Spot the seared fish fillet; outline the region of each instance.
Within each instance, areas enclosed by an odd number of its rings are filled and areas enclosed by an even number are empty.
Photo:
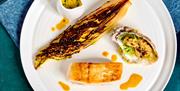
[[[110,82],[118,80],[121,78],[122,70],[122,65],[121,63],[113,62],[97,63],[91,63],[81,62],[79,63],[72,63],[70,67],[68,75],[69,79],[73,82],[76,82],[82,84],[89,84],[93,83],[94,84],[99,83]]]
[[[50,43],[47,47],[39,51],[37,55],[36,56],[34,64],[35,68],[36,69],[48,59],[54,59],[59,60],[69,58],[74,54],[80,52],[80,50],[81,50],[87,47],[96,41],[107,32],[112,29],[125,14],[131,4],[132,3],[128,0],[111,0],[109,1],[100,7],[83,18],[77,21],[74,25],[70,26],[62,33],[58,36],[52,41]]]

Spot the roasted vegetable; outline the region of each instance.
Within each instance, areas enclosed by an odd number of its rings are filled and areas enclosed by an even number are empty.
[[[107,32],[113,28],[125,14],[131,4],[132,3],[128,0],[111,0],[109,1],[100,7],[83,18],[77,21],[74,25],[70,26],[62,33],[58,36],[45,48],[39,51],[37,55],[36,56],[34,65],[36,69],[48,59],[53,59],[60,60],[68,58],[70,58],[73,54],[78,53],[83,49],[87,47],[96,41]]]

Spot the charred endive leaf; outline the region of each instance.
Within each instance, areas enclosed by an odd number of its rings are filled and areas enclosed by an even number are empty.
[[[38,52],[35,59],[34,66],[36,70],[41,65],[48,59],[62,60],[63,59],[70,58],[73,54],[78,53],[83,49],[87,47],[96,41],[100,38],[107,32],[111,30],[118,23],[120,19],[124,16],[128,9],[131,4],[132,3],[128,0],[111,0],[104,4],[100,7],[83,18],[77,21],[74,25],[70,26],[62,33],[49,43],[48,47],[46,47]]]
[[[144,35],[143,35],[139,33],[138,32],[138,31],[132,28],[128,27],[124,26],[126,27],[120,27],[116,29],[114,30],[116,30],[112,37],[113,41],[119,45],[119,52],[121,56],[124,60],[125,61],[128,63],[140,63],[151,64],[157,61],[158,57],[158,55],[154,45],[149,38]]]

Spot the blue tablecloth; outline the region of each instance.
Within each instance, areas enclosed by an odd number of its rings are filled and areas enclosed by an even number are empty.
[[[19,41],[22,24],[28,9],[30,9],[29,8],[33,1],[31,0],[8,0],[1,4],[0,2],[0,22],[4,27],[6,31],[7,31],[11,38],[14,42],[17,47],[19,47]],[[164,2],[166,5],[171,15],[174,22],[175,27],[177,34],[178,39],[177,37],[178,46],[180,46],[180,0],[164,0]],[[175,69],[172,76],[170,81],[165,90],[172,91],[180,91],[180,48],[178,47],[177,59]],[[1,73],[0,76],[0,87],[2,86],[3,82],[4,79],[1,79]],[[22,68],[20,71],[24,72],[23,71]],[[0,38],[2,38],[1,35]],[[15,72],[14,74],[16,74]]]
[[[4,2],[5,3],[0,4],[0,23],[4,26],[6,30],[9,34],[11,38],[14,42],[17,47],[19,47],[19,41],[20,37],[21,29],[23,22],[23,21],[28,10],[33,1],[34,0],[8,0]]]

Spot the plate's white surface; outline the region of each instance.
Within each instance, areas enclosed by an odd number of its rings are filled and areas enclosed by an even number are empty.
[[[34,55],[37,51],[41,47],[46,44],[56,36],[62,32],[62,30],[53,32],[52,33],[51,28],[61,20],[62,16],[58,15],[58,14],[52,5],[48,0],[35,0],[28,13],[24,22],[21,35],[21,45],[20,43],[21,51],[21,55],[23,67],[26,75],[28,79],[34,90],[39,91],[59,91],[63,89],[58,85],[58,81],[62,81],[66,83],[70,86],[72,91],[95,91],[93,90],[102,91],[119,91],[119,85],[123,82],[127,80],[132,73],[138,73],[142,75],[143,79],[141,83],[135,88],[128,90],[131,91],[147,91],[151,90],[156,91],[163,89],[167,83],[172,72],[174,66],[176,53],[176,42],[175,33],[174,29],[173,24],[162,2],[158,0],[132,0],[132,6],[130,7],[128,12],[121,22],[122,25],[126,25],[134,27],[140,30],[143,34],[147,36],[152,40],[156,47],[159,55],[159,59],[155,64],[147,66],[135,65],[129,65],[125,63],[119,58],[119,62],[123,62],[123,72],[121,80],[111,83],[113,84],[97,85],[80,85],[71,83],[67,78],[66,75],[68,64],[73,61],[73,62],[80,59],[97,58],[102,58],[104,57],[100,54],[104,51],[108,51],[112,54],[118,54],[116,50],[116,45],[110,40],[110,36],[108,34],[99,40],[96,44],[91,46],[86,49],[81,51],[79,54],[75,54],[72,58],[65,61],[61,62],[50,61],[43,65],[38,71],[33,68],[33,60]],[[92,11],[96,7],[104,1],[100,0],[85,0],[85,9]]]

